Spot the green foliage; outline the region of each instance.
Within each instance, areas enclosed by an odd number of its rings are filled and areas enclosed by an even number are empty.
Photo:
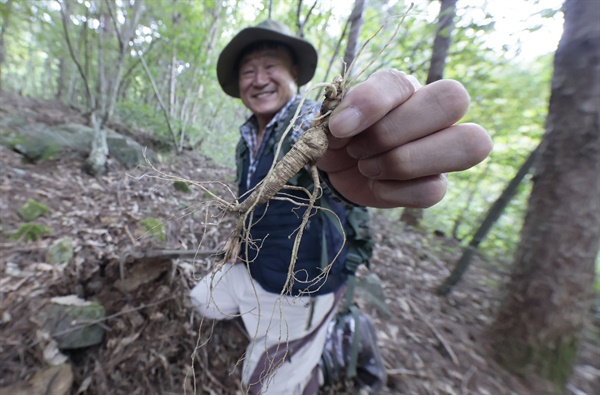
[[[13,234],[9,235],[9,238],[17,240],[22,240],[26,242],[39,240],[38,239],[43,236],[50,235],[52,230],[46,226],[31,222],[28,222],[20,227],[18,231]]]
[[[163,223],[160,219],[154,218],[146,218],[142,220],[141,219],[140,224],[141,229],[146,235],[150,235],[156,239],[157,241],[164,242],[166,241],[166,236]]]
[[[176,190],[185,193],[189,193],[192,191],[191,190],[187,182],[181,181],[174,181],[173,185]]]
[[[26,221],[33,221],[47,213],[50,210],[47,206],[31,198],[29,198],[17,211],[20,217]]]

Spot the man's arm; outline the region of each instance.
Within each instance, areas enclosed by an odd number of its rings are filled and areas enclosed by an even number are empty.
[[[428,207],[437,203],[443,198],[447,187],[445,173],[467,169],[483,161],[491,152],[492,142],[485,129],[475,123],[456,124],[466,113],[470,100],[469,95],[461,84],[452,80],[441,80],[423,87],[414,78],[396,70],[387,70],[374,73],[368,80],[351,89],[329,120],[330,131],[328,151],[318,164],[321,170],[327,172],[329,181],[336,191],[350,201],[360,205],[383,208],[400,207]]]

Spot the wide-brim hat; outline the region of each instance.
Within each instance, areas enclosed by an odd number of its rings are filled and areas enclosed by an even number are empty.
[[[307,41],[292,35],[289,28],[285,25],[279,22],[268,19],[255,26],[246,28],[242,30],[225,46],[220,55],[217,64],[217,74],[218,80],[224,92],[233,97],[239,98],[238,64],[243,50],[254,43],[262,41],[267,41],[278,42],[288,46],[293,53],[298,67],[298,78],[297,82],[298,86],[302,86],[311,80],[314,75],[317,66],[318,58],[316,49]]]

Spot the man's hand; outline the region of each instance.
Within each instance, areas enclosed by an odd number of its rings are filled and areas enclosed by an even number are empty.
[[[445,173],[467,169],[486,159],[492,148],[492,142],[486,131],[480,126],[472,123],[455,125],[466,113],[470,100],[469,95],[461,84],[452,80],[441,80],[423,87],[414,78],[396,70],[387,70],[374,73],[368,80],[358,85],[351,90],[333,113],[329,121],[330,130],[329,149],[317,165],[326,172],[333,187],[347,199],[359,205],[382,208],[403,207],[428,207],[437,203],[443,198],[447,187]]]

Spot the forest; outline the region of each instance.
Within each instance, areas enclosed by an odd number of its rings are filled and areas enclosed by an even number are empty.
[[[442,202],[428,209],[370,209],[375,250],[369,266],[358,269],[356,303],[374,321],[387,379],[381,394],[600,394],[600,102],[600,5],[594,0],[510,0],[503,3],[483,0],[169,0],[0,0],[0,394],[242,394],[240,361],[249,337],[239,319],[221,322],[200,319],[189,303],[189,293],[235,227],[236,217],[221,210],[214,198],[230,199],[236,175],[235,153],[241,125],[251,114],[242,102],[223,93],[214,71],[221,50],[240,29],[266,19],[281,21],[317,48],[319,58],[315,76],[299,93],[318,101],[324,92],[309,86],[331,80],[353,62],[353,85],[377,71],[392,68],[414,75],[423,85],[445,78],[459,80],[470,93],[471,105],[462,122],[477,122],[487,130],[495,144],[489,158],[475,167],[448,175],[448,191]],[[319,394],[360,393],[352,376]]]

